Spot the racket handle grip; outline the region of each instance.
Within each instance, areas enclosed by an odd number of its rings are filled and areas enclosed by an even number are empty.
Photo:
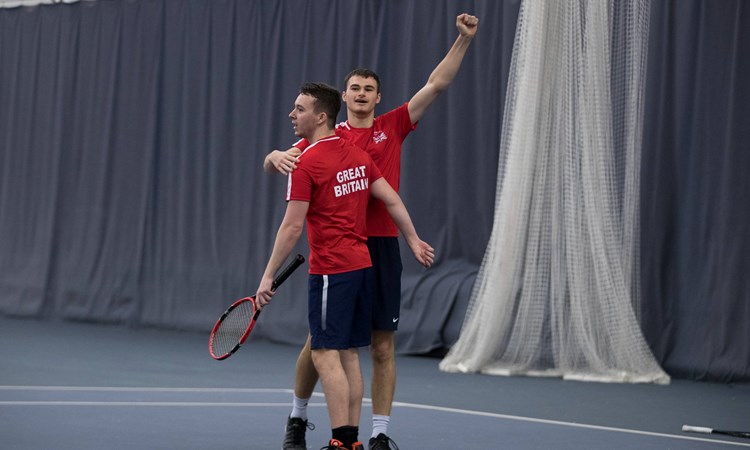
[[[703,427],[691,426],[687,425],[683,425],[682,427],[682,431],[687,432],[703,433],[710,434],[713,432],[713,428]]]
[[[272,284],[272,290],[276,290],[303,262],[304,264],[305,258],[299,253],[292,262],[286,267],[282,271],[274,280]]]

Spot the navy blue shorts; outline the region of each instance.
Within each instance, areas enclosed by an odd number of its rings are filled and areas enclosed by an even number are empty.
[[[366,288],[372,298],[372,329],[383,331],[397,331],[400,316],[401,284],[402,265],[398,237],[368,237],[368,246],[373,266],[366,280]]]
[[[311,349],[345,349],[368,346],[371,342],[371,325],[372,306],[369,293],[365,288],[365,280],[371,268],[330,275],[309,275],[308,288],[308,319],[311,337]]]

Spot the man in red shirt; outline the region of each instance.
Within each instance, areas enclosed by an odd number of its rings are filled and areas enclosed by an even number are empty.
[[[365,282],[370,271],[371,263],[367,242],[366,213],[371,194],[383,203],[420,264],[429,267],[434,259],[433,249],[418,237],[407,211],[397,194],[385,180],[368,154],[334,134],[334,123],[340,107],[339,93],[332,87],[319,83],[306,83],[301,88],[290,117],[297,135],[307,140],[309,144],[299,157],[300,167],[289,176],[286,213],[278,231],[271,256],[256,293],[257,303],[261,309],[270,302],[273,292],[271,288],[274,275],[289,255],[298,241],[306,220],[310,250],[309,298],[308,296],[311,360],[323,386],[333,433],[328,449],[364,450],[358,439],[358,428],[364,387],[356,348],[370,345],[370,329],[372,306]]]
[[[335,133],[368,152],[388,183],[398,192],[400,184],[400,160],[402,143],[437,97],[450,85],[459,69],[465,54],[477,30],[479,19],[468,14],[460,14],[455,21],[459,35],[449,52],[433,71],[427,82],[408,102],[391,111],[376,117],[375,108],[381,98],[379,77],[372,71],[363,68],[352,71],[345,79],[345,90],[341,96],[347,107],[348,120],[337,125]],[[387,434],[396,382],[394,351],[394,333],[398,326],[401,294],[401,263],[397,237],[398,232],[381,202],[370,202],[367,213],[368,240],[373,266],[373,273],[369,281],[373,297],[373,316],[371,354],[373,365],[372,391],[373,413],[372,437],[369,444],[370,450],[389,450],[391,441]],[[310,344],[306,344],[299,356],[295,372],[295,391],[293,408],[287,423],[284,450],[306,449],[304,434],[308,426],[306,406],[318,379],[308,353]],[[264,161],[264,169],[268,172],[276,171],[287,174],[296,169],[299,155],[309,143],[303,139],[286,151],[271,151]]]

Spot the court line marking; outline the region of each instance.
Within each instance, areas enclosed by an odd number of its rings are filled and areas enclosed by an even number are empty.
[[[662,433],[561,421],[503,414],[431,405],[393,401],[393,407],[400,407],[478,416],[509,420],[562,426],[667,438],[704,442],[716,444],[750,447],[750,444],[739,442]],[[0,386],[0,391],[50,391],[89,392],[93,391],[112,392],[231,392],[258,393],[281,393],[288,394],[293,393],[293,389],[277,388],[200,388],[178,387],[105,387],[83,386],[9,386]],[[0,405],[14,406],[148,406],[177,407],[182,406],[195,407],[289,407],[289,402],[278,403],[264,402],[123,402],[101,401],[0,401]],[[317,407],[324,407],[326,403],[309,403],[308,406]],[[363,398],[363,406],[370,406],[371,398]],[[314,392],[313,397],[324,397],[324,393]]]
[[[92,386],[29,386],[7,385],[0,385],[0,391],[4,390],[11,391],[80,391],[84,392],[89,391],[116,392],[235,392],[258,393],[294,393],[293,389],[283,388],[223,388],[201,387],[118,387],[104,386],[100,387]]]
[[[393,401],[393,408],[398,406],[419,409],[464,414],[519,421],[563,426],[633,434],[660,437],[672,438],[721,444],[750,447],[750,444],[739,442],[679,435],[675,434],[652,432],[622,428],[601,426],[595,425],[536,418],[470,410],[455,408],[400,402]]]
[[[168,407],[180,407],[184,406],[189,407],[289,407],[289,402],[281,403],[253,402],[170,402],[148,401],[135,401],[131,402],[127,401],[0,401],[0,406],[117,406]],[[317,407],[325,407],[327,403],[309,403],[308,407],[312,406]]]

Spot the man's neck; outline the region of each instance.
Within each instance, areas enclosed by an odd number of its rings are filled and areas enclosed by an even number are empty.
[[[324,138],[331,137],[329,136],[335,135],[334,129],[326,127],[322,127],[317,129],[313,132],[311,136],[305,136],[311,145],[312,144]]]
[[[348,121],[349,125],[355,128],[372,128],[374,123],[374,111],[363,116],[360,116],[348,110]]]

